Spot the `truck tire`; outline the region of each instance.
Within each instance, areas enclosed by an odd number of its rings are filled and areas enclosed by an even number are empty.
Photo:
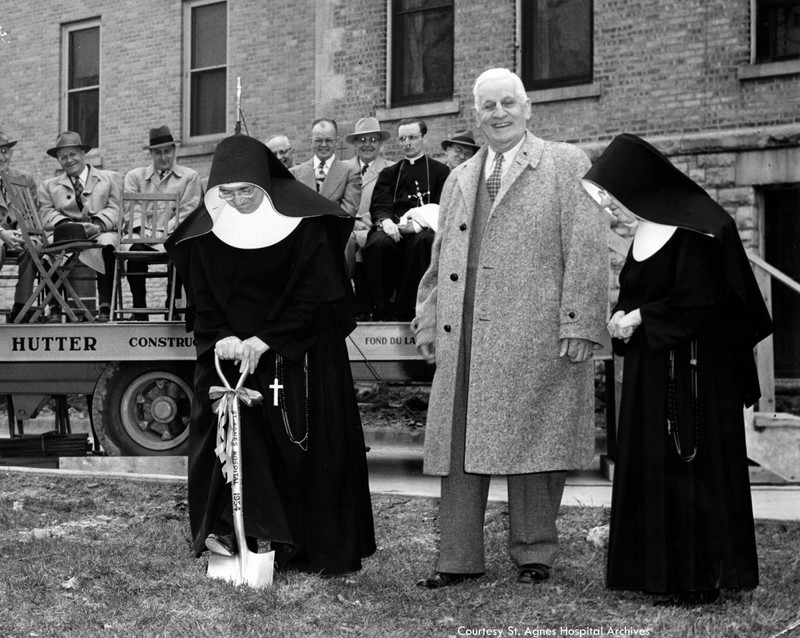
[[[193,364],[165,362],[146,363],[112,363],[103,371],[96,385],[92,402],[93,423],[97,437],[106,455],[117,456],[162,456],[185,455],[188,451],[189,422],[192,393]]]

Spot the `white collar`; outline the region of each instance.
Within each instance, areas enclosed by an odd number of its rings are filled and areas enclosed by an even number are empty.
[[[504,175],[527,137],[523,135],[516,145],[509,150],[502,153],[503,157],[502,173]],[[488,146],[485,167],[485,174],[488,176],[492,171],[497,153]]]
[[[78,179],[79,179],[82,186],[85,187],[88,179],[89,170],[89,166],[90,165],[86,164],[82,172],[78,175]],[[71,183],[73,181],[71,177],[67,176]]]
[[[421,159],[425,156],[424,152],[419,155],[413,158],[404,158],[410,165],[414,165],[417,161]]]
[[[335,153],[325,160],[325,170],[329,169],[335,159]],[[316,170],[322,161],[315,154],[313,157],[313,165]]]
[[[266,192],[261,204],[257,210],[249,214],[243,214],[218,197],[218,187],[214,187],[205,194],[204,203],[213,223],[212,232],[223,242],[233,247],[249,249],[260,248],[276,244],[286,237],[298,226],[303,219],[281,215],[275,208],[269,196]]]

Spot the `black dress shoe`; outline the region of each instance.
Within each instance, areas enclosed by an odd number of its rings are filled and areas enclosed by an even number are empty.
[[[105,323],[109,322],[110,318],[110,306],[105,305],[101,305],[98,312],[97,318],[97,322],[101,323]]]
[[[548,580],[550,576],[550,567],[540,563],[532,563],[528,564],[519,565],[518,572],[517,582],[528,584],[531,584]]]
[[[432,589],[436,589],[450,586],[458,584],[470,579],[476,579],[483,575],[482,573],[458,573],[436,572],[432,576],[419,580],[416,584],[417,587]]]

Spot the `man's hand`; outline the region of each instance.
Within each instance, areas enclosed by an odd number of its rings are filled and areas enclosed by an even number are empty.
[[[401,238],[401,233],[399,227],[392,220],[388,219],[384,219],[380,221],[381,228],[390,238],[396,242],[399,242]]]
[[[16,251],[21,249],[23,245],[23,240],[21,231],[12,229],[0,229],[0,239],[10,248]]]
[[[92,239],[96,237],[101,233],[101,229],[99,225],[91,222],[83,222],[82,225],[84,226],[86,233],[88,239]]]
[[[432,344],[419,344],[418,349],[421,354],[427,363],[435,363],[435,346]]]
[[[240,343],[237,349],[237,360],[241,360],[240,368],[239,372],[242,373],[247,369],[250,374],[254,373],[260,359],[263,354],[271,348],[267,344],[257,337],[253,336]]]
[[[592,341],[578,338],[561,339],[559,357],[568,356],[571,362],[576,363],[586,362],[592,356],[594,348],[594,344]]]

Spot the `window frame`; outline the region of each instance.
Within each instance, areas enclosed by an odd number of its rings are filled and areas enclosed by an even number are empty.
[[[101,126],[102,119],[102,53],[103,37],[100,17],[61,25],[61,58],[62,62],[61,77],[61,125],[60,130],[73,130],[70,124],[70,99],[72,95],[92,91],[97,91],[97,119],[96,123],[97,143],[93,148],[100,148],[102,136]],[[70,79],[73,60],[71,56],[71,37],[73,33],[97,28],[98,36],[98,54],[97,58],[98,74],[98,84],[86,87],[70,88]],[[90,140],[84,131],[75,131],[80,134],[84,143],[89,144]]]
[[[449,7],[452,13],[453,27],[451,37],[453,49],[452,58],[452,65],[450,69],[450,84],[449,91],[445,90],[434,93],[429,92],[422,94],[417,98],[397,99],[395,88],[395,73],[399,65],[396,59],[396,47],[400,46],[395,37],[397,6],[401,0],[386,0],[387,14],[387,71],[386,80],[387,108],[394,109],[403,109],[431,103],[443,103],[452,99],[455,91],[455,47],[456,43],[455,32],[455,10],[456,0],[436,0],[436,7],[426,6],[414,12],[428,12],[446,7],[445,3],[449,3]]]
[[[228,0],[185,0],[183,7],[183,76],[185,80],[183,88],[183,110],[182,119],[186,142],[199,143],[218,140],[226,136],[228,132],[228,116],[229,102],[228,91],[230,60],[230,4]],[[222,131],[201,135],[192,135],[192,82],[194,74],[215,69],[225,69],[224,107],[225,121]],[[225,4],[226,18],[226,31],[225,64],[206,67],[192,68],[193,25],[192,21],[193,9],[214,4]]]
[[[593,86],[595,77],[594,60],[595,37],[594,28],[595,21],[594,0],[586,0],[589,4],[588,19],[589,19],[588,30],[590,41],[589,45],[588,74],[584,75],[576,75],[556,80],[542,80],[536,81],[528,78],[526,70],[526,51],[529,47],[533,50],[533,33],[529,34],[525,29],[523,4],[531,0],[517,0],[516,8],[517,28],[517,62],[519,73],[528,92],[557,91],[574,87]],[[581,93],[578,97],[584,97]],[[593,89],[591,96],[595,93]]]
[[[790,5],[793,3],[789,0],[751,0],[750,4],[751,26],[751,56],[750,63],[754,65],[761,65],[778,64],[786,62],[792,63],[800,62],[800,52],[789,56],[767,57],[759,57],[760,42],[759,39],[759,21],[761,16],[760,11],[767,4],[783,4]]]

